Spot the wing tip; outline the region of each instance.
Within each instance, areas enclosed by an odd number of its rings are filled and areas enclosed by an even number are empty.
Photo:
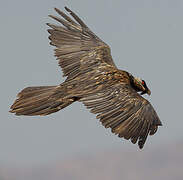
[[[59,15],[64,16],[66,14],[64,13],[59,9],[55,7],[54,9]]]
[[[55,19],[55,16],[49,14],[48,17],[50,17],[54,19]]]
[[[46,23],[47,26],[51,27],[51,24],[50,23]]]
[[[67,12],[71,13],[72,11],[66,6],[64,7]]]
[[[54,10],[58,12],[59,11],[60,11],[58,8],[54,7]]]

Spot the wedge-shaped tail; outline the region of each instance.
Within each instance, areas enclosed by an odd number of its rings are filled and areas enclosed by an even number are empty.
[[[41,86],[37,87],[28,87],[22,90],[18,95],[18,97],[15,101],[11,108],[10,112],[14,113],[17,115],[25,115],[29,116],[40,115],[47,115],[58,111],[64,108],[74,102],[74,99],[70,98],[71,99],[64,98],[64,94],[63,93],[63,98],[59,97],[55,98],[55,96],[52,96],[55,92],[58,86]]]

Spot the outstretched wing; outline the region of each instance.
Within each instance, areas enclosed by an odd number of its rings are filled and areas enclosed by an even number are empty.
[[[131,142],[135,144],[138,141],[139,148],[143,148],[144,145],[147,138],[148,134],[152,135],[156,133],[158,126],[162,125],[160,120],[155,111],[149,102],[138,94],[136,91],[126,84],[116,83],[109,87],[106,87],[97,92],[95,91],[94,93],[90,92],[89,94],[79,100],[84,103],[88,107],[86,108],[91,108],[91,112],[97,114],[97,117],[106,128],[111,128],[112,133],[118,134],[119,137],[123,137],[128,140],[131,139]]]
[[[109,46],[106,44],[95,35],[84,23],[76,14],[66,7],[65,8],[75,20],[72,19],[63,12],[56,8],[55,9],[56,11],[62,18],[50,15],[50,17],[62,24],[62,26],[52,25],[54,24],[46,24],[51,27],[48,31],[50,34],[49,39],[51,40],[50,44],[56,46],[55,53],[56,56],[59,61],[59,64],[62,68],[64,75],[70,79],[75,77],[82,72],[82,70],[95,64],[96,65],[99,61],[104,62],[111,66],[116,67],[112,59]]]

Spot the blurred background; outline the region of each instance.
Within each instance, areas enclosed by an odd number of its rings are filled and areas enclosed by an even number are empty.
[[[48,1],[34,0],[30,1],[26,0],[1,0],[0,13],[0,21],[1,25],[0,32],[0,80],[1,84],[0,103],[1,110],[0,141],[0,180],[58,180],[63,179],[67,180],[96,179],[114,180],[123,178],[127,180],[158,179],[177,180],[183,180],[183,141],[182,96],[183,86],[182,81],[183,73],[182,69],[183,65],[183,0],[117,0],[113,1],[103,0],[56,0]],[[118,67],[146,80],[152,92],[151,97],[145,96],[153,105],[159,115],[163,125],[154,136],[148,138],[143,150],[139,150],[137,146],[112,134],[109,129],[105,129],[95,117],[80,103],[75,103],[63,110],[46,117],[18,117],[8,112],[10,107],[19,91],[28,86],[47,85],[57,85],[64,81],[61,71],[53,54],[53,48],[49,44],[46,22],[55,22],[48,18],[48,14],[56,14],[52,8],[57,7],[64,11],[64,6],[67,6],[77,13],[92,30],[111,47],[113,59]]]

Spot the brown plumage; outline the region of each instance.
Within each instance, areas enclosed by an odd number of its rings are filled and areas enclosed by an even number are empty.
[[[64,108],[76,101],[82,102],[86,107],[91,109],[91,112],[97,114],[97,117],[106,128],[111,128],[112,132],[126,139],[131,139],[132,144],[138,142],[139,147],[143,148],[145,142],[148,134],[152,135],[156,133],[158,126],[162,125],[155,111],[149,102],[141,96],[138,92],[142,94],[146,93],[150,95],[150,91],[147,86],[144,80],[133,77],[130,73],[118,69],[115,65],[112,59],[109,46],[106,44],[92,32],[76,14],[66,7],[64,8],[68,11],[73,18],[71,18],[61,11],[55,8],[56,12],[61,16],[61,18],[51,15],[49,16],[63,25],[46,24],[52,28],[47,31],[50,33],[49,39],[51,40],[50,44],[56,46],[55,54],[66,78],[65,82],[57,86],[51,86],[29,87],[24,89],[18,94],[18,98],[11,107],[11,112],[17,115],[26,115],[30,116],[37,115],[48,115]]]

